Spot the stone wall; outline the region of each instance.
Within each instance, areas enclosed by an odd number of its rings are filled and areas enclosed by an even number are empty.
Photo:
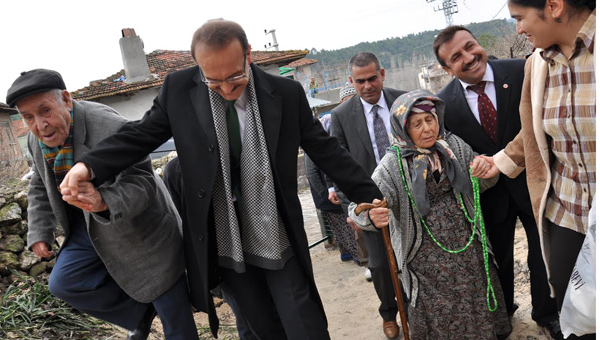
[[[42,260],[32,252],[25,249],[26,245],[27,231],[27,188],[28,182],[15,182],[0,186],[0,296],[8,286],[14,280],[13,271],[17,271],[19,274],[27,276],[36,276],[46,272],[50,272],[55,262],[54,257]]]

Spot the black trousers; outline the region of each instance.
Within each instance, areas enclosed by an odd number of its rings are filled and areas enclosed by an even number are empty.
[[[367,266],[371,272],[374,287],[378,297],[381,302],[379,312],[384,321],[395,321],[398,311],[397,303],[396,303],[393,284],[391,276],[382,232],[363,231],[363,237],[369,253],[369,258]]]
[[[550,253],[548,255],[550,259],[550,281],[554,289],[558,308],[561,309],[565,296],[569,281],[579,253],[585,238],[585,235],[564,227],[559,226],[549,222]],[[595,334],[589,334],[579,337],[572,335],[567,338],[568,340],[579,339],[596,339]]]
[[[269,270],[246,264],[246,272],[238,273],[233,270],[221,267],[221,287],[227,299],[236,305],[237,313],[241,313],[254,339],[267,340],[310,340],[330,340],[326,317],[317,291],[311,287],[310,279],[301,266],[297,259],[294,255],[281,270]]]
[[[530,287],[532,310],[532,319],[538,323],[545,324],[557,317],[556,302],[550,295],[546,270],[541,251],[539,235],[534,217],[520,210],[512,198],[508,214],[503,222],[495,224],[485,221],[487,234],[488,234],[494,255],[499,267],[498,273],[508,312],[513,311],[514,297],[514,242],[516,221],[517,217],[521,220],[526,234],[528,246],[528,254],[527,261],[530,272]]]

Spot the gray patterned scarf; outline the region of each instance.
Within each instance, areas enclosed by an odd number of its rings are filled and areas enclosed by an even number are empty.
[[[400,147],[401,158],[413,158],[412,166],[409,170],[413,189],[412,193],[421,216],[427,216],[430,206],[426,185],[427,174],[429,169],[439,169],[442,161],[446,173],[454,189],[464,194],[472,192],[469,176],[463,172],[459,162],[445,139],[447,135],[443,124],[445,103],[431,92],[424,90],[415,90],[402,95],[395,100],[390,110],[392,133],[392,146]],[[409,136],[407,124],[411,112],[420,113],[425,112],[417,107],[422,104],[429,106],[433,105],[436,108],[429,112],[435,117],[439,127],[438,137],[435,144],[430,149],[423,149],[416,146]]]
[[[248,100],[246,110],[245,134],[242,138],[241,169],[241,185],[242,199],[238,201],[240,218],[238,218],[232,197],[232,186],[230,168],[229,145],[226,118],[228,108],[227,101],[216,92],[209,88],[209,96],[218,144],[220,163],[220,171],[217,175],[214,192],[213,204],[216,230],[217,248],[219,259],[219,265],[241,272],[245,272],[245,263],[268,269],[281,269],[292,253],[282,220],[278,213],[273,176],[265,137],[261,120],[252,71],[249,66],[249,82],[246,88]]]

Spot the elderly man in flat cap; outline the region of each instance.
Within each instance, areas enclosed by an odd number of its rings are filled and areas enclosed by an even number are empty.
[[[166,339],[198,339],[190,305],[184,272],[184,258],[179,216],[162,182],[153,172],[149,158],[143,159],[96,189],[91,183],[82,183],[75,207],[64,202],[58,186],[76,158],[80,157],[101,140],[117,131],[127,121],[110,107],[98,103],[73,101],[60,74],[52,70],[37,69],[20,74],[8,91],[7,102],[11,107],[17,107],[31,131],[28,140],[28,147],[34,162],[34,173],[28,191],[29,205],[28,209],[29,229],[27,237],[28,248],[40,257],[51,257],[56,228],[59,223],[64,231],[65,238],[49,280],[49,289],[53,294],[79,310],[129,330],[128,339],[147,339],[153,317],[158,313],[162,321]]]

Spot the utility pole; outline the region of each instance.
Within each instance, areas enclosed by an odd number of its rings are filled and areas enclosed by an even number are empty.
[[[436,11],[443,11],[446,19],[447,26],[451,26],[453,23],[453,17],[452,19],[453,14],[459,13],[458,12],[458,8],[456,0],[443,0],[441,5],[437,5],[439,6],[433,10]],[[426,0],[427,4],[433,2],[438,0]]]
[[[278,43],[276,38],[275,29],[268,30],[266,28],[264,31],[265,35],[271,34],[272,35],[273,43],[274,44],[268,43],[268,48],[267,45],[264,45],[265,49],[273,48],[275,51],[279,51]]]

